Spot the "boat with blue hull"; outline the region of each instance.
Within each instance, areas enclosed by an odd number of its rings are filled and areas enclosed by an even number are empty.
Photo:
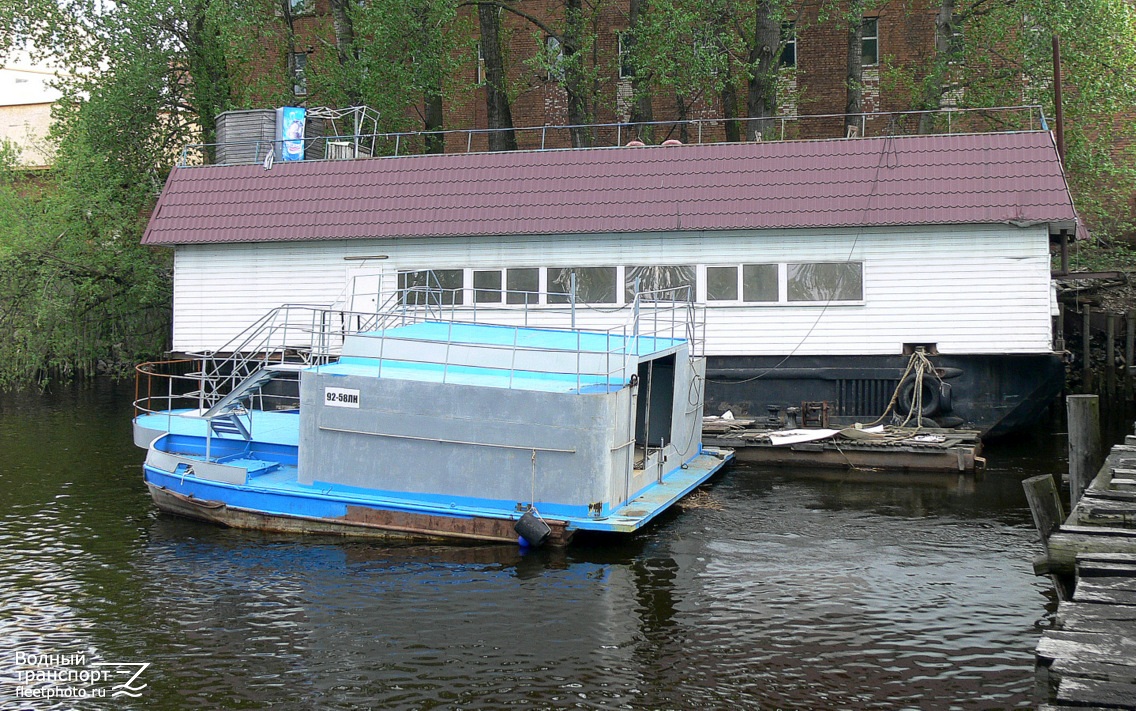
[[[719,471],[733,453],[700,445],[705,358],[698,352],[698,312],[689,301],[661,292],[637,298],[627,323],[605,328],[582,328],[586,315],[564,308],[565,328],[527,327],[524,309],[469,309],[417,303],[405,294],[381,313],[358,314],[322,307],[281,306],[243,334],[222,357],[204,353],[191,361],[140,365],[135,442],[146,449],[145,480],[157,506],[167,512],[240,528],[401,538],[509,542],[565,544],[578,531],[635,532]]]

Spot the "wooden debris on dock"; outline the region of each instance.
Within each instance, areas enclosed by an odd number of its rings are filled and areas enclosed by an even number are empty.
[[[1036,650],[1039,666],[1048,673],[1048,682],[1055,701],[1065,706],[1136,709],[1136,555],[1116,554],[1086,555],[1077,556],[1077,581],[1072,600],[1060,602],[1056,620],[1058,628],[1045,632]]]
[[[1136,469],[1136,436],[1113,450],[1064,523],[1052,525],[1060,516],[1060,502],[1056,500],[1056,485],[1051,476],[1034,477],[1023,482],[1034,519],[1048,550],[1043,564],[1035,566],[1039,573],[1050,573],[1061,596],[1054,629],[1045,632],[1036,649],[1038,667],[1050,704],[1038,708],[1055,710],[1077,708],[1136,709],[1136,494],[1129,484]]]
[[[1136,445],[1116,445],[1097,475],[1086,489],[1067,519],[1057,528],[1047,532],[1037,520],[1038,512],[1035,501],[1031,499],[1031,507],[1047,548],[1047,566],[1044,572],[1071,577],[1075,572],[1075,560],[1079,554],[1117,553],[1136,554],[1136,491],[1129,489],[1127,472],[1136,464]],[[1044,477],[1035,477],[1024,482],[1029,499],[1031,490],[1037,485],[1044,485]]]
[[[703,441],[706,446],[734,448],[736,459],[773,466],[854,469],[878,469],[946,473],[972,473],[983,468],[985,462],[981,457],[981,444],[978,431],[950,429],[882,427],[878,428],[810,429],[783,430],[766,427],[756,420],[708,417],[703,420]]]

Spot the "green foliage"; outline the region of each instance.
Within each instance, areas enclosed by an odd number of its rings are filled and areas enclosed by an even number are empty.
[[[1136,191],[1136,169],[1131,151],[1126,156],[1113,153],[1114,145],[1136,145],[1136,122],[1116,118],[1136,105],[1136,7],[1126,0],[1085,0],[1073,3],[1060,0],[1018,0],[993,3],[981,0],[958,1],[957,14],[961,37],[952,80],[966,89],[961,94],[962,106],[975,107],[1040,104],[1051,121],[1055,115],[1052,54],[1052,37],[1060,36],[1062,60],[1066,150],[1066,172],[1079,212],[1097,236],[1110,240],[1133,234],[1132,214],[1128,202]]]
[[[355,39],[349,63],[341,64],[331,52],[310,63],[312,92],[326,105],[347,106],[357,99],[379,112],[381,131],[421,130],[426,122],[421,106],[428,97],[439,93],[445,103],[453,100],[473,83],[469,68],[475,64],[475,34],[468,20],[458,16],[455,0],[373,0],[352,5],[350,11]]]
[[[7,334],[0,341],[0,388],[97,371],[126,372],[137,359],[160,354],[167,339],[169,292],[169,255],[142,247],[139,242],[152,192],[150,184],[129,174],[129,163],[110,160],[92,149],[85,133],[77,133],[64,142],[52,181],[40,195],[30,190],[18,195],[18,179],[0,187],[0,221],[7,225],[0,249],[0,333]]]
[[[1093,239],[1075,243],[1069,247],[1069,268],[1074,271],[1113,271],[1136,272],[1136,247],[1123,243],[1108,244],[1099,240]],[[1060,269],[1060,254],[1054,254],[1052,264],[1054,270]]]

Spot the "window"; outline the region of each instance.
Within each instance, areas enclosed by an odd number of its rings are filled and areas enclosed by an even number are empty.
[[[862,66],[868,66],[877,65],[879,57],[878,36],[878,18],[867,18],[862,21]]]
[[[792,302],[797,301],[856,301],[863,299],[862,263],[856,262],[844,263],[800,263],[787,265],[788,300]]]
[[[290,56],[290,60],[293,83],[293,93],[297,96],[307,96],[306,66],[308,57],[306,53],[302,52],[293,52]]]
[[[738,301],[738,266],[708,266],[706,270],[706,301]]]
[[[576,301],[584,303],[596,303],[611,304],[616,303],[616,267],[586,267],[582,268],[547,268],[547,281],[548,303],[569,303],[572,283],[572,275],[575,274]]]
[[[506,269],[507,294],[506,299],[508,304],[535,304],[539,302],[539,268],[520,268],[516,269]]]
[[[701,66],[706,68],[711,75],[716,76],[723,65],[725,58],[721,39],[711,28],[697,27],[693,31],[693,52],[696,62]]]
[[[775,302],[779,301],[778,276],[778,264],[748,264],[742,266],[742,296],[744,302]]]
[[[482,43],[478,40],[476,44],[477,50],[477,59],[476,82],[479,85],[485,84],[486,78],[485,60]]]
[[[402,295],[402,303],[412,305],[451,305],[464,303],[460,292],[464,285],[464,271],[460,269],[406,271],[398,273],[398,287]]]
[[[564,68],[564,55],[560,40],[554,36],[547,36],[545,47],[546,52],[545,57],[546,65],[548,68],[546,79],[550,81],[563,81],[565,77]]]
[[[625,293],[627,303],[634,302],[636,283],[637,279],[639,293],[676,289],[683,287],[690,287],[690,296],[692,297],[695,284],[695,269],[691,266],[638,266],[625,268]],[[643,297],[642,301],[681,299],[688,298],[685,291],[679,290],[660,294],[648,294]]]
[[[502,270],[474,270],[473,275],[474,303],[502,303]]]
[[[796,48],[795,25],[795,21],[787,21],[782,23],[781,28],[781,35],[782,49],[779,61],[779,66],[786,68],[796,68]]]
[[[619,69],[618,76],[620,80],[626,80],[634,78],[635,73],[630,53],[633,41],[629,32],[621,32],[617,34],[617,40]]]
[[[291,17],[310,15],[314,14],[314,0],[288,0],[286,7],[288,12]],[[275,5],[275,15],[279,17],[285,15],[281,5],[278,1]]]

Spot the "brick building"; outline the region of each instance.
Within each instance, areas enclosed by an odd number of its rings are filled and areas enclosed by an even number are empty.
[[[830,137],[844,134],[842,116],[846,104],[847,30],[838,20],[822,21],[814,4],[801,2],[801,10],[784,23],[784,48],[781,54],[776,115],[829,116],[833,118],[800,121],[773,129],[790,137]],[[911,110],[910,94],[888,75],[897,68],[918,72],[933,52],[935,6],[927,0],[904,0],[888,3],[864,18],[863,59],[863,112]],[[533,22],[510,12],[501,12],[501,35],[515,128],[564,126],[568,124],[568,98],[559,76],[532,59],[541,53],[556,53],[558,43]],[[629,0],[598,3],[588,21],[597,42],[589,59],[596,72],[592,118],[598,124],[627,123],[631,117],[632,75],[624,61],[622,39],[629,26]],[[328,0],[292,0],[298,12],[293,20],[297,41],[290,65],[301,76],[324,62],[334,61],[334,34]],[[452,77],[452,99],[445,104],[443,125],[448,130],[475,129],[487,127],[484,60],[470,51],[461,76]],[[681,106],[674,95],[655,94],[651,103],[654,121],[702,120],[709,123],[688,129],[687,140],[697,140],[696,131],[701,130],[703,139],[724,137],[722,101],[718,95],[698,94]],[[564,0],[522,0],[516,4],[527,15],[550,28],[563,27]],[[567,130],[519,131],[518,146],[528,148],[570,145]],[[485,149],[485,137],[452,135],[447,139],[452,150]],[[598,144],[627,140],[627,134],[615,129],[598,131]],[[308,96],[303,77],[294,82],[300,102],[320,103],[318,95]],[[461,9],[474,34],[477,30],[476,6]],[[677,128],[665,127],[662,137],[679,137]],[[744,97],[745,83],[739,81],[739,94]]]

